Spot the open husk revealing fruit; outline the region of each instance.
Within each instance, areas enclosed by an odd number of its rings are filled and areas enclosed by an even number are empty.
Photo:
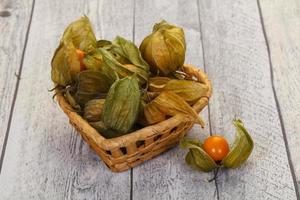
[[[187,164],[191,166],[192,168],[197,169],[201,171],[208,172],[220,167],[233,168],[239,167],[241,165],[249,158],[254,147],[254,143],[250,135],[244,126],[241,120],[237,119],[232,121],[236,129],[236,136],[233,144],[228,154],[219,162],[215,162],[212,157],[210,157],[208,153],[204,151],[203,145],[199,140],[195,139],[183,138],[180,143],[181,148],[188,148],[189,150],[188,154],[187,154],[185,159]]]
[[[85,52],[92,51],[96,46],[96,39],[91,26],[89,19],[85,16],[70,24],[65,30],[59,45],[55,52],[51,62],[52,69],[51,72],[51,77],[54,83],[59,84],[57,85],[65,86],[69,85],[74,82],[75,77],[82,69],[80,65],[80,61],[75,50],[79,49]]]

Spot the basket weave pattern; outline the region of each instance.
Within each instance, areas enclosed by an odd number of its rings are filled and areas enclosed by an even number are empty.
[[[63,95],[59,94],[55,97],[60,106],[69,118],[69,120],[73,127],[80,133],[82,137],[101,158],[112,171],[116,172],[120,172],[136,166],[145,161],[151,159],[155,156],[178,144],[180,139],[192,128],[194,122],[186,121],[184,115],[177,115],[170,118],[159,123],[152,125],[122,136],[110,139],[105,138],[92,127],[79,115],[75,112],[65,99]],[[195,78],[197,81],[207,85],[209,89],[206,95],[198,100],[193,106],[193,109],[198,113],[206,106],[211,95],[211,84],[204,72],[197,68],[186,64],[180,69],[187,74]]]

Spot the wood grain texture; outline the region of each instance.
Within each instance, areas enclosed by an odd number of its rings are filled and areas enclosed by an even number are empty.
[[[264,0],[260,2],[268,43],[269,46],[274,79],[274,84],[279,103],[280,109],[282,116],[292,162],[294,167],[298,188],[300,191],[300,121],[300,70],[299,66],[300,62],[300,42],[299,38],[300,34],[300,2],[295,0],[285,1],[281,0],[277,1],[268,1]]]
[[[234,139],[234,128],[232,124],[233,118],[237,117],[242,119],[254,139],[255,145],[254,151],[246,164],[239,168],[234,170],[223,170],[218,178],[218,183],[220,195],[220,199],[296,199],[296,195],[288,160],[279,118],[271,85],[270,69],[266,45],[263,34],[257,5],[255,1],[235,0],[223,2],[215,1],[200,0],[200,15],[206,68],[209,76],[213,80],[214,90],[212,100],[210,101],[212,129],[213,133],[222,134],[231,141]]]
[[[3,144],[6,132],[10,114],[11,107],[14,97],[15,90],[17,81],[17,76],[21,63],[23,50],[24,50],[25,41],[27,29],[29,24],[32,7],[32,0],[28,1],[17,0],[13,1],[7,0],[2,0],[0,4],[0,28],[1,32],[0,43],[0,153],[2,150]]]
[[[54,51],[64,30],[69,23],[84,14],[89,16],[94,25],[98,37],[110,38],[120,33],[127,37],[132,38],[133,16],[133,1],[75,1],[36,1],[28,44],[24,62],[24,66],[10,132],[0,180],[0,189],[1,199],[130,199],[130,172],[116,174],[111,172],[89,147],[82,141],[80,137],[71,127],[68,123],[67,118],[51,98],[52,94],[46,90],[52,87],[50,76],[50,62]]]
[[[214,182],[209,183],[205,181],[209,179],[214,175],[211,173],[203,173],[190,169],[185,163],[184,158],[187,151],[177,147],[133,169],[133,199],[204,199],[217,199],[216,187]],[[187,46],[186,59],[185,63],[191,63],[203,69],[202,48],[200,39],[198,14],[197,7],[197,3],[195,0],[186,2],[182,0],[155,1],[137,0],[135,11],[135,40],[138,45],[145,37],[152,32],[152,26],[164,19],[169,22],[183,27],[185,32]],[[208,117],[206,108],[201,114],[206,121],[206,128],[203,130],[197,125],[189,132],[188,137],[199,137],[203,138],[209,135]]]

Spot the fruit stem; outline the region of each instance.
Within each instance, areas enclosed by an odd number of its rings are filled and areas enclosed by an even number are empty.
[[[214,175],[210,180],[209,178],[208,182],[211,182],[217,179],[219,171],[219,166],[218,168],[214,170]]]

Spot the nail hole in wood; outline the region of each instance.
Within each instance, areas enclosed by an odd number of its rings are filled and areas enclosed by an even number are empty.
[[[5,11],[0,11],[0,16],[3,17],[7,17],[11,16],[11,13],[9,11],[3,10]]]

